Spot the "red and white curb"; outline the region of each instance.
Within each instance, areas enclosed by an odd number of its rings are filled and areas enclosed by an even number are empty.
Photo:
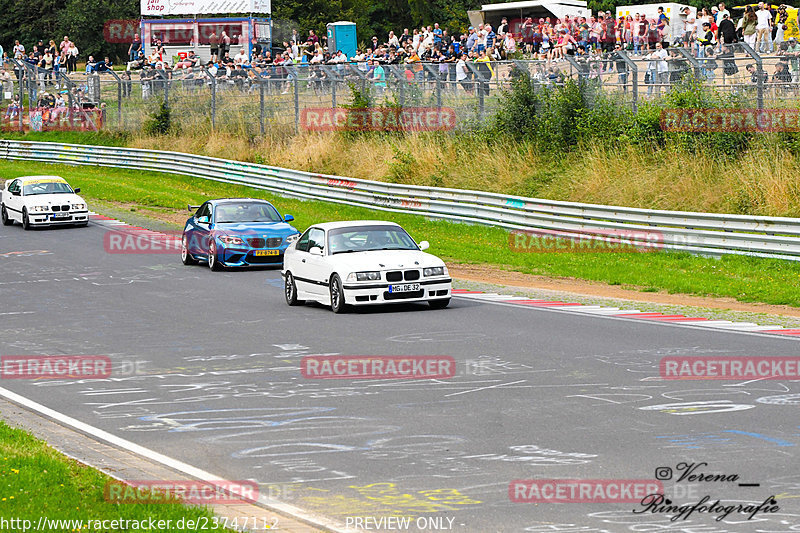
[[[617,307],[611,307],[596,305],[589,305],[559,301],[531,299],[525,297],[458,289],[453,289],[452,294],[459,297],[488,302],[510,304],[547,309],[556,309],[565,311],[618,318],[703,327],[725,330],[793,336],[800,338],[800,329],[791,329],[776,325],[761,325],[749,322],[736,322],[724,320],[715,320],[699,317],[689,317],[682,315],[671,315],[655,312],[644,312],[637,310],[624,310]]]
[[[116,219],[95,213],[90,211],[89,216],[90,220],[98,225],[106,227],[111,230],[115,230],[126,233],[134,233],[138,236],[153,237],[153,243],[163,243],[166,238],[177,239],[175,231],[171,234],[163,232],[155,231],[144,228],[138,226],[134,226]]]

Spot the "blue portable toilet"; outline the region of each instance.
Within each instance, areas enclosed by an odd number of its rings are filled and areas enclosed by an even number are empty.
[[[356,24],[352,22],[342,21],[332,23],[327,23],[328,50],[333,56],[339,49],[346,55],[348,59],[356,55],[357,45]]]

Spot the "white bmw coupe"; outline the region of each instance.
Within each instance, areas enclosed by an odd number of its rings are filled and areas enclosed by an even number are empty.
[[[444,261],[423,251],[428,248],[428,241],[416,243],[403,228],[394,223],[381,221],[351,221],[318,224],[311,227],[285,251],[283,272],[286,302],[291,306],[310,300],[331,306],[334,313],[339,313],[349,305],[362,305],[409,302],[428,302],[432,308],[439,309],[448,306],[451,295],[451,281]]]

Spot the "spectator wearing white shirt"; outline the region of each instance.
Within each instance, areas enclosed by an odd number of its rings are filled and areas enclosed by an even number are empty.
[[[718,11],[716,19],[717,24],[720,25],[719,24],[723,19],[726,14],[730,17],[730,13],[726,8],[724,3],[720,3],[718,7]]]
[[[772,26],[772,15],[766,3],[760,1],[759,8],[756,12],[757,19],[756,34],[756,52],[763,53],[771,52],[772,46],[771,32]]]

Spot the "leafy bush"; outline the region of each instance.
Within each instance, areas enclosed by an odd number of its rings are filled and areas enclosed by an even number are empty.
[[[170,133],[175,129],[175,125],[173,123],[170,110],[164,101],[162,101],[158,109],[144,125],[145,134],[154,135],[166,135]]]

